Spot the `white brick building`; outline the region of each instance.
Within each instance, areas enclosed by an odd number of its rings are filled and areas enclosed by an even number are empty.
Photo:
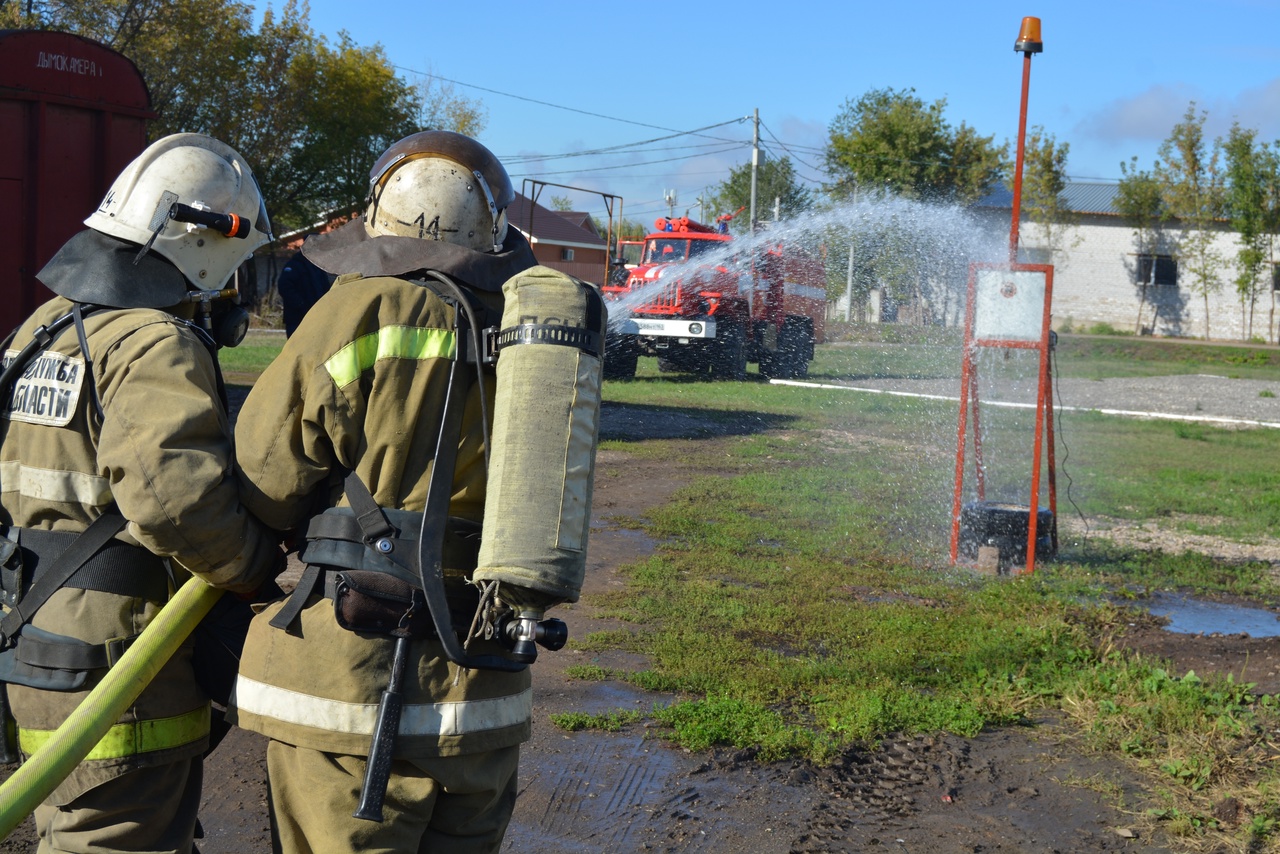
[[[1153,257],[1138,255],[1134,229],[1116,213],[1113,202],[1119,189],[1115,183],[1071,182],[1062,196],[1077,218],[1075,225],[1064,230],[1056,252],[1046,252],[1043,229],[1024,220],[1020,227],[1020,261],[1054,264],[1053,323],[1056,328],[1069,323],[1078,331],[1103,322],[1119,330],[1135,330],[1144,289],[1138,283],[1155,275],[1155,284],[1146,286],[1141,324],[1144,334],[1205,338],[1205,299],[1194,287],[1185,264],[1178,261],[1177,241],[1182,236],[1175,222],[1167,228]],[[1223,259],[1217,291],[1208,295],[1209,331],[1212,339],[1245,340],[1250,337],[1248,306],[1242,307],[1236,286],[1238,242],[1235,233],[1223,228],[1215,237],[1213,248]],[[1275,344],[1280,326],[1274,274],[1253,305],[1251,335]],[[1010,228],[1011,193],[1003,188],[980,202],[978,206],[991,216],[992,227],[1001,226],[1006,234]]]

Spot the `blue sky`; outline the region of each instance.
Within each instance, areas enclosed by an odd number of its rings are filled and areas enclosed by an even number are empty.
[[[380,44],[407,80],[424,71],[454,82],[455,93],[483,102],[489,118],[480,139],[504,160],[519,190],[526,177],[622,195],[624,216],[647,221],[667,212],[666,191],[676,191],[676,213],[698,214],[697,196],[724,179],[730,167],[750,160],[751,111],[759,109],[766,156],[791,156],[800,176],[816,184],[824,179],[821,154],[829,125],[846,102],[874,88],[914,89],[925,100],[947,99],[946,118],[1010,142],[1016,141],[1023,61],[1013,48],[1024,15],[1041,18],[1045,51],[1032,60],[1028,120],[1071,146],[1067,172],[1075,178],[1119,179],[1121,163],[1136,155],[1142,168],[1151,167],[1159,145],[1193,100],[1209,113],[1208,133],[1224,136],[1234,119],[1269,140],[1280,139],[1280,0],[1101,0],[857,2],[739,0],[731,3],[617,4],[568,0],[552,3],[425,3],[402,0],[311,0],[311,26],[331,39],[345,29],[359,45]],[[581,209],[601,210],[599,197],[549,186],[541,196],[566,195]],[[719,127],[647,145],[637,143],[715,125]],[[587,156],[579,153],[620,146],[619,151]]]

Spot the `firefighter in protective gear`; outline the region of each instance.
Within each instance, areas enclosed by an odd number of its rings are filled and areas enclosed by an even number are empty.
[[[232,434],[212,339],[191,317],[271,232],[251,169],[237,151],[207,136],[180,133],[150,145],[119,176],[82,231],[66,242],[37,276],[57,296],[42,306],[7,339],[4,363],[27,359],[0,399],[0,595],[6,610],[0,626],[0,675],[17,728],[17,747],[28,757],[43,744],[190,575],[242,595],[256,589],[276,573],[281,555],[275,535],[242,507],[234,474]],[[192,642],[175,655],[77,769],[34,811],[41,852],[191,852],[212,709],[193,666]],[[200,218],[236,225],[229,233],[176,220],[174,210],[200,211]]]
[[[268,606],[252,621],[231,710],[238,725],[269,736],[268,765],[275,850],[293,853],[345,850],[497,852],[514,806],[519,744],[529,737],[532,699],[528,670],[504,672],[457,667],[446,659],[421,605],[421,589],[403,561],[422,527],[453,364],[473,345],[455,336],[459,311],[500,318],[503,283],[536,264],[526,239],[505,220],[515,192],[502,164],[482,145],[456,132],[426,131],[397,142],[373,166],[366,214],[328,234],[307,239],[302,253],[339,278],[302,321],[246,399],[236,427],[244,500],[266,524],[305,540],[300,555],[307,568],[291,598]],[[494,376],[490,366],[466,387],[454,463],[439,470],[448,495],[442,559],[454,625],[465,631],[477,609],[478,595],[466,576],[475,566],[486,493],[485,422],[492,419]],[[388,675],[408,644],[399,723],[380,822],[354,817]],[[497,642],[477,637],[467,649],[478,654],[502,654]]]

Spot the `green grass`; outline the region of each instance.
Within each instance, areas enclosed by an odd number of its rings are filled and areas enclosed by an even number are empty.
[[[256,330],[251,330],[245,340],[237,347],[220,349],[218,353],[219,363],[227,374],[259,374],[279,353],[286,338],[282,333],[275,333]]]
[[[1280,348],[1273,347],[1202,343],[1189,341],[1122,337],[1115,338],[1060,335],[1057,351],[1058,366],[1062,376],[1089,378],[1191,374],[1202,373],[1250,379],[1280,379]]]

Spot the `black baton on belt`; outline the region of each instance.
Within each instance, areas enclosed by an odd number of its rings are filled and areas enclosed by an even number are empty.
[[[383,822],[382,808],[389,781],[394,750],[402,708],[401,684],[411,642],[406,627],[397,630],[389,687],[382,694],[366,768],[360,802],[357,809],[353,814],[355,818],[378,822]]]

